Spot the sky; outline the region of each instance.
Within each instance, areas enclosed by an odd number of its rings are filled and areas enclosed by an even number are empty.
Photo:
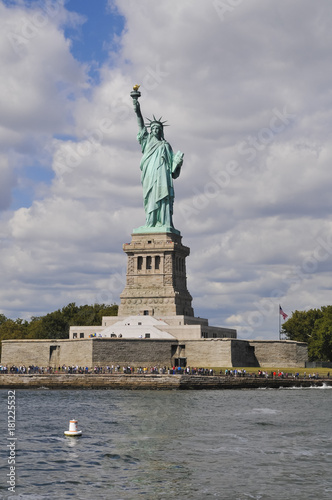
[[[142,152],[136,139],[137,123],[130,96],[133,84],[141,84],[141,107],[144,117],[161,116],[169,122],[164,135],[175,151],[185,152],[181,176],[175,180],[174,224],[191,252],[187,260],[187,280],[196,316],[208,318],[210,325],[237,328],[239,339],[278,339],[279,330],[279,303],[289,318],[294,310],[306,310],[331,304],[332,210],[332,84],[332,4],[331,0],[165,0],[159,3],[154,0],[57,0],[0,0],[0,313],[14,319],[43,315],[73,302],[77,304],[117,303],[125,284],[126,258],[121,245],[131,240],[132,229],[145,223],[139,165]]]

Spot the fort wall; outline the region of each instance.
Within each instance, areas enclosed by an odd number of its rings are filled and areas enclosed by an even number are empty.
[[[78,341],[65,339],[53,340],[40,340],[31,339],[27,340],[10,340],[2,341],[2,354],[1,358],[2,364],[9,366],[15,365],[16,366],[25,365],[26,367],[31,366],[56,367],[64,365],[69,366],[75,365],[84,366],[91,366],[92,360],[92,339]]]
[[[72,366],[92,367],[96,365],[103,366],[109,365],[154,366],[172,366],[179,357],[187,366],[196,367],[252,367],[256,366],[265,367],[304,367],[308,359],[307,344],[293,341],[252,341],[233,339],[208,339],[185,340],[102,338],[91,338],[74,340],[67,339],[51,340],[6,340],[2,342],[2,364],[9,366],[31,365],[44,367]]]
[[[249,341],[250,345],[255,348],[255,355],[258,362],[258,366],[263,367],[279,366],[282,367],[305,367],[305,364],[308,359],[308,351],[307,344],[303,342],[290,341],[286,340],[282,341],[264,340],[255,340],[253,341]]]
[[[93,347],[92,364],[107,365],[122,365],[139,366],[172,366],[174,362],[173,358],[176,354],[178,345],[176,341],[157,339],[106,339],[98,338],[93,340]]]

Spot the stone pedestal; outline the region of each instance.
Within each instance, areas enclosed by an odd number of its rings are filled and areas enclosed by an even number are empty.
[[[192,298],[187,289],[186,268],[185,258],[189,255],[191,249],[181,244],[181,235],[170,233],[134,233],[131,242],[122,246],[128,258],[126,285],[120,297],[121,301],[118,312],[118,316],[141,315],[168,316],[182,315],[194,316],[192,305]]]

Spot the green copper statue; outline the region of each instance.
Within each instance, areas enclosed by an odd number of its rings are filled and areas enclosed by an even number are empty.
[[[174,228],[172,220],[174,197],[173,179],[179,177],[184,155],[179,151],[174,155],[171,145],[164,139],[164,122],[153,117],[149,124],[145,127],[138,100],[141,94],[138,90],[139,86],[135,85],[134,89],[130,96],[133,98],[134,109],[137,116],[139,129],[137,137],[139,143],[140,143],[143,155],[140,163],[141,175],[141,180],[143,188],[143,196],[146,219],[145,225],[133,230],[133,233],[164,232],[181,233]],[[150,127],[150,134],[148,131],[146,127]]]

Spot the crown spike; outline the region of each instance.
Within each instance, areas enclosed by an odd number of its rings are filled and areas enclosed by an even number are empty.
[[[161,125],[163,127],[165,127],[170,125],[165,125],[167,121],[168,120],[162,121],[161,122],[162,117],[161,116],[159,120],[156,119],[155,115],[153,115],[153,119],[147,118],[145,119],[149,121],[145,123],[145,126],[150,127],[151,127],[152,123],[157,123]]]

